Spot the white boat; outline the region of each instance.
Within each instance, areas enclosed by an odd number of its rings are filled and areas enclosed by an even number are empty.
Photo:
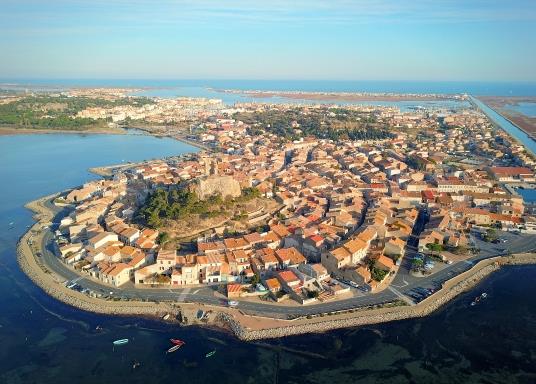
[[[481,297],[483,298],[487,298],[488,294],[485,292],[483,293],[482,293]]]
[[[174,352],[179,349],[184,345],[182,344],[178,344],[176,345],[175,345],[168,349],[166,353],[170,353]]]
[[[164,320],[168,320],[170,318],[170,314],[166,314],[161,318]]]
[[[129,339],[119,339],[114,341],[113,340],[113,344],[116,346],[120,345],[124,345],[128,343],[129,341]]]

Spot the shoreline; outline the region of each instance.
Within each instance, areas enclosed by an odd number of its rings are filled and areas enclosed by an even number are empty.
[[[353,92],[333,92],[311,91],[275,91],[253,90],[225,89],[216,89],[210,88],[219,93],[242,95],[246,97],[250,97],[255,99],[279,97],[291,100],[324,101],[361,102],[373,102],[377,101],[382,102],[415,101],[435,101],[456,100],[454,95],[440,94],[392,93]]]
[[[187,325],[198,325],[224,331],[232,331],[237,338],[244,341],[277,338],[301,334],[323,332],[336,329],[375,324],[426,316],[437,310],[459,295],[469,290],[481,281],[504,266],[513,265],[536,264],[536,253],[515,254],[510,256],[498,256],[480,261],[467,271],[446,281],[438,291],[414,306],[400,305],[376,308],[367,307],[298,318],[293,320],[287,320],[243,314],[240,310],[198,303],[189,303],[169,301],[110,300],[94,297],[69,289],[63,285],[64,279],[47,269],[36,254],[39,249],[32,249],[34,244],[41,244],[40,240],[44,234],[42,227],[48,225],[54,216],[52,211],[43,204],[47,201],[56,197],[61,193],[56,193],[28,203],[24,206],[34,212],[35,223],[17,242],[17,261],[22,271],[39,287],[47,294],[64,303],[83,310],[101,314],[125,316],[144,316],[160,320],[167,313],[174,323],[181,323],[174,319],[186,317],[193,320]],[[214,314],[209,323],[195,321],[195,313],[199,308]],[[27,242],[32,238],[32,246]]]
[[[22,128],[0,127],[0,136],[30,135],[31,134],[77,134],[81,135],[94,134],[124,135],[128,134],[127,130],[120,128],[116,130],[111,128],[94,129],[82,130],[73,130],[51,129],[46,129],[38,128],[34,129],[30,128]]]
[[[151,136],[158,138],[170,138],[192,146],[205,151],[212,151],[213,149],[202,143],[180,136],[176,136],[165,134],[155,134],[145,127],[137,128],[139,127],[129,127],[113,129],[111,128],[107,128],[92,130],[83,130],[79,131],[75,130],[45,129],[12,128],[8,127],[0,127],[0,137],[5,136],[27,135],[36,134],[67,134],[90,135],[94,134],[103,135],[130,135],[129,131],[130,129],[142,131],[140,135]],[[91,169],[105,168],[107,167],[97,167]]]

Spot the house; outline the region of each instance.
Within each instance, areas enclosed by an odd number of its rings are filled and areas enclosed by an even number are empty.
[[[301,290],[301,281],[295,273],[291,270],[286,270],[278,273],[277,278],[280,282],[287,292],[295,292]]]
[[[384,255],[380,255],[380,256],[375,262],[376,267],[379,268],[383,270],[390,271],[394,269],[395,265],[392,259],[391,258]]]
[[[406,244],[405,241],[399,238],[392,238],[387,242],[386,243],[383,252],[385,255],[390,256],[397,259],[402,256],[403,256],[405,252],[405,248]]]
[[[365,258],[370,243],[365,242],[358,237],[347,242],[342,246],[350,253],[351,257],[351,263],[356,264],[360,262],[361,260]]]
[[[151,264],[136,270],[135,269],[134,276],[134,283],[137,284],[151,284],[152,282],[152,276],[158,273],[158,268],[157,264]]]
[[[357,266],[349,266],[342,269],[341,272],[342,277],[346,279],[354,282],[358,284],[368,284],[371,280],[371,274],[369,270],[363,265]]]
[[[227,287],[227,297],[230,298],[236,298],[240,297],[243,289],[243,285],[241,284],[233,283],[229,283],[231,284],[227,284],[226,289]]]
[[[298,270],[303,273],[307,275],[320,281],[324,280],[329,277],[329,275],[326,268],[319,263],[314,263],[316,264],[301,264],[298,266]]]
[[[306,258],[294,247],[286,248],[279,249],[275,251],[276,258],[277,258],[280,264],[281,268],[285,268],[289,266],[296,266],[303,263],[307,262]]]
[[[60,247],[59,248],[59,249],[61,256],[65,258],[68,255],[81,251],[83,247],[81,243],[69,243]]]
[[[276,293],[280,291],[281,289],[281,285],[278,279],[276,278],[272,278],[265,280],[265,286],[267,287],[268,291],[272,293]]]
[[[199,269],[196,265],[191,263],[186,263],[188,264],[183,264],[174,268],[171,274],[171,285],[196,285],[200,283]]]
[[[117,263],[108,266],[108,267],[102,270],[99,274],[100,279],[106,283],[110,284],[117,287],[122,285],[130,281],[130,275],[131,267],[124,263]]]
[[[140,237],[140,231],[137,229],[132,227],[128,227],[119,233],[119,239],[128,245],[134,244],[136,240]]]
[[[88,239],[88,246],[92,249],[96,249],[102,247],[108,243],[111,242],[116,242],[118,241],[118,237],[115,233],[107,232],[102,232]]]
[[[534,172],[530,168],[524,167],[490,167],[489,172],[495,179],[501,182],[532,182],[536,181],[535,179]]]
[[[157,255],[156,262],[158,266],[158,270],[161,272],[167,271],[172,269],[175,265],[176,261],[176,251],[174,250],[166,250],[160,249]]]
[[[265,271],[275,270],[278,266],[279,262],[277,258],[273,249],[267,247],[259,250],[256,253],[257,258],[260,262],[261,270],[260,269],[261,277]]]
[[[350,264],[351,260],[351,253],[345,248],[341,246],[331,251],[322,253],[321,257],[321,261],[322,265],[326,268],[329,273],[337,273],[339,269],[346,265]]]

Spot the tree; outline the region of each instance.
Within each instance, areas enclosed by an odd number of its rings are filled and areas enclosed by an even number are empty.
[[[433,256],[434,252],[437,252],[438,255],[443,249],[443,247],[441,244],[434,243],[430,243],[426,244],[426,246],[431,252]]]
[[[158,235],[158,239],[157,240],[160,245],[163,245],[171,240],[171,239],[168,233],[166,232],[162,232]]]
[[[373,267],[371,270],[371,275],[373,279],[379,282],[381,282],[385,277],[388,273],[388,271],[383,270],[379,268]]]
[[[412,260],[412,269],[416,271],[423,267],[424,265],[424,261],[422,259],[418,258]]]
[[[260,278],[258,274],[254,274],[256,275],[252,276],[250,283],[251,283],[253,287],[257,287],[255,286],[260,283]]]

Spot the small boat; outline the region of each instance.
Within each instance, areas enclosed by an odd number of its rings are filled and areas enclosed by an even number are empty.
[[[472,303],[469,305],[474,306],[476,305],[476,302],[472,301],[474,302],[470,302]]]
[[[487,298],[488,294],[485,292],[481,294],[482,299],[483,298]]]
[[[139,362],[134,362],[132,366],[133,369],[135,369],[141,366],[141,363]]]
[[[168,320],[170,318],[170,314],[166,314],[161,318],[164,320]]]
[[[129,339],[119,339],[114,341],[113,340],[113,344],[116,346],[120,345],[124,345],[128,343],[129,341]]]
[[[166,353],[170,353],[174,352],[179,349],[184,345],[182,344],[177,344],[179,345],[175,345],[168,349]]]
[[[206,353],[205,357],[207,358],[213,356],[216,352],[216,350],[212,350],[214,351],[211,351],[207,353]]]
[[[175,345],[184,345],[185,343],[185,342],[179,339],[170,339],[170,342]]]

